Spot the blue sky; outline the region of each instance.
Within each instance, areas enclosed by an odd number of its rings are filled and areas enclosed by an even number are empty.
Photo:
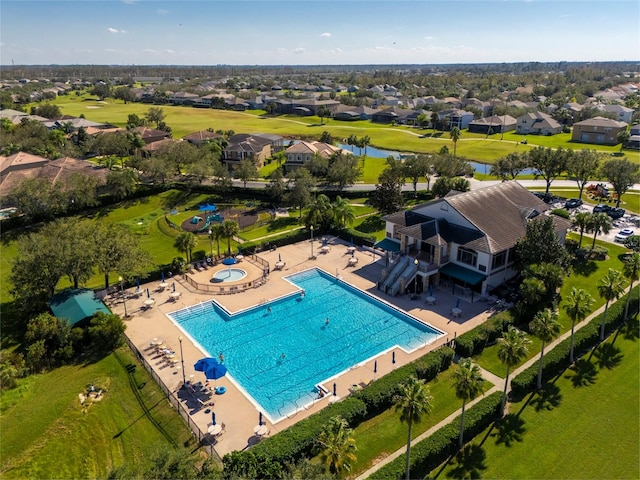
[[[184,1],[112,0],[38,1],[2,0],[0,4],[0,64],[83,64],[154,65],[158,64],[203,65],[229,64],[300,65],[327,64],[423,64],[499,62],[640,60],[640,2],[611,0],[511,0],[489,1],[433,0],[394,1],[362,0],[311,1],[304,0],[276,1],[226,1],[188,0]]]

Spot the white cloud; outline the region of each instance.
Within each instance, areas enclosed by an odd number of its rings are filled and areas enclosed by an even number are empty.
[[[142,52],[143,53],[154,54],[157,52],[153,49],[144,49]]]
[[[331,33],[327,32],[323,33],[319,36],[322,37],[331,37],[332,35]]]
[[[170,54],[172,54],[176,52],[170,49],[166,49],[165,52],[165,53]]]
[[[436,37],[430,36],[425,36],[424,39],[427,40],[432,40]]]
[[[165,15],[169,13],[169,11],[165,9],[158,9],[157,12],[159,15]]]
[[[108,27],[107,30],[110,33],[116,34],[119,33],[128,33],[124,30],[119,30],[115,28],[111,27]]]
[[[298,49],[297,47],[294,51],[295,54],[303,54],[305,53],[305,49],[300,47]]]
[[[336,48],[332,51],[335,53],[339,54],[343,53],[343,50],[340,48]]]

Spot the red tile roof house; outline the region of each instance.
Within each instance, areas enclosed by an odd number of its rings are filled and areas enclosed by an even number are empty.
[[[431,285],[438,286],[444,277],[450,281],[452,290],[458,285],[471,296],[471,301],[487,295],[490,290],[515,276],[516,272],[513,267],[516,242],[525,236],[527,224],[547,217],[550,213],[550,207],[514,180],[462,193],[453,191],[442,198],[399,212],[382,217],[386,222],[386,238],[375,245],[391,253],[392,264],[384,270],[377,287],[390,295],[402,294],[415,280],[424,292]],[[567,219],[552,215],[556,232],[562,244],[571,225]]]
[[[627,126],[625,122],[613,120],[601,117],[593,117],[593,118],[578,122],[573,124],[572,141],[584,143],[589,143],[603,145],[615,145],[619,143],[617,136],[619,132],[626,130]]]
[[[332,155],[340,152],[344,154],[353,155],[351,151],[325,143],[313,141],[311,142],[301,141],[289,147],[285,150],[286,158],[285,166],[288,171],[299,167],[310,161],[315,155],[319,155],[325,158],[329,158]]]

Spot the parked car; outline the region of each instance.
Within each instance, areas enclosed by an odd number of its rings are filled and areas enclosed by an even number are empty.
[[[614,219],[618,219],[623,217],[625,213],[625,210],[621,208],[611,208],[606,212],[610,217]]]
[[[606,204],[597,204],[593,209],[593,213],[604,213],[608,212],[611,208],[612,207]]]
[[[614,240],[621,243],[623,242],[635,232],[633,230],[629,228],[625,228],[619,232],[615,235]]]
[[[565,208],[569,209],[570,208],[576,208],[582,205],[583,201],[581,199],[577,198],[573,198],[568,200],[567,200],[565,204]]]

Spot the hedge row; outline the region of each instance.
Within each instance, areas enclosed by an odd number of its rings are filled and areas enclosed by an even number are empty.
[[[567,338],[545,354],[543,361],[543,371],[542,375],[543,383],[551,380],[564,371],[570,366],[570,345],[571,339]],[[574,334],[574,357],[578,358],[600,343],[600,329],[604,312],[593,319]],[[512,395],[516,398],[521,398],[528,393],[536,389],[539,363],[536,362],[511,380]],[[626,303],[626,295],[609,307],[605,327],[605,335],[608,335],[624,322],[624,311]],[[640,303],[640,286],[632,289],[629,312],[630,317],[637,315]]]
[[[508,326],[514,324],[514,318],[509,311],[503,311],[494,315],[482,324],[456,338],[455,347],[456,353],[464,358],[469,358],[482,352],[484,348],[494,342],[497,338],[501,337],[503,332],[507,330]]]
[[[410,462],[410,478],[422,478],[440,465],[458,450],[459,425],[460,421],[458,416],[450,423],[441,428],[425,439],[411,447]],[[464,438],[470,439],[478,435],[499,417],[502,392],[494,392],[465,411]],[[375,472],[367,478],[375,480],[389,480],[394,479],[401,480],[405,478],[406,453],[405,453]]]
[[[351,395],[342,401],[327,406],[317,413],[297,423],[280,433],[264,440],[247,451],[237,452],[233,455],[225,455],[223,462],[226,477],[250,477],[267,478],[272,474],[261,468],[273,468],[267,464],[279,463],[283,467],[300,459],[311,455],[317,436],[326,426],[331,418],[338,415],[342,416],[352,428],[366,420],[393,406],[393,395],[398,392],[398,385],[406,381],[409,376],[414,375],[427,381],[436,377],[439,372],[448,368],[453,360],[454,351],[446,346],[427,354],[414,362],[399,368],[377,380],[361,391]]]

